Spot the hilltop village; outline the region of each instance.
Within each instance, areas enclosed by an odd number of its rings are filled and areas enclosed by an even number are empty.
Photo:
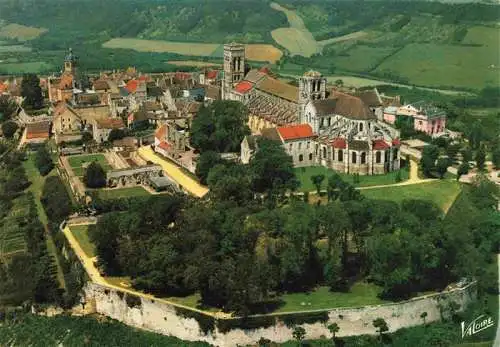
[[[143,144],[153,144],[154,151],[194,174],[199,153],[190,144],[190,131],[192,122],[201,108],[219,100],[231,100],[241,102],[248,110],[248,125],[252,133],[242,139],[241,153],[227,153],[227,156],[247,164],[258,146],[258,137],[279,141],[292,158],[294,167],[322,166],[347,174],[373,175],[382,174],[401,169],[401,133],[394,127],[397,117],[406,117],[416,130],[434,137],[447,136],[445,112],[424,101],[403,105],[398,98],[381,95],[376,88],[361,91],[328,85],[325,77],[314,71],[307,72],[299,78],[297,86],[279,79],[268,68],[250,69],[245,57],[244,45],[233,43],[224,46],[224,64],[222,70],[206,68],[194,73],[144,74],[132,68],[122,71],[103,72],[84,81],[80,78],[79,59],[70,49],[65,58],[62,74],[40,79],[40,86],[49,100],[44,113],[37,112],[36,116],[29,115],[20,107],[17,118],[24,128],[21,144],[40,143],[53,138],[63,155],[67,155],[93,151],[102,144],[115,151],[114,156],[120,168],[135,168],[138,164],[126,155]],[[5,80],[0,85],[1,94],[20,98],[20,80]],[[85,140],[89,135],[93,141],[90,147]]]
[[[37,303],[55,304],[54,311],[76,315],[101,314],[133,326],[192,341],[200,341],[226,346],[295,340],[365,335],[369,345],[385,339],[383,334],[432,322],[448,326],[469,308],[488,303],[474,298],[497,289],[495,252],[498,248],[498,188],[500,157],[495,138],[484,127],[465,133],[447,130],[447,111],[425,100],[405,103],[399,95],[385,95],[376,88],[352,88],[310,69],[293,79],[281,76],[266,65],[254,66],[247,61],[243,44],[224,44],[223,66],[200,69],[196,72],[144,73],[134,68],[85,74],[77,51],[69,49],[63,58],[61,72],[46,76],[1,77],[0,82],[0,210],[0,265],[0,303],[19,305],[32,301],[31,312],[46,312]],[[429,334],[428,341],[440,334]]]

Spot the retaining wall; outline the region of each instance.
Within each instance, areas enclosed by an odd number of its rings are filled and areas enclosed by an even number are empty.
[[[293,340],[292,333],[294,325],[300,325],[306,329],[306,339],[317,339],[331,336],[326,325],[336,322],[340,329],[338,337],[366,334],[377,334],[372,324],[373,320],[379,317],[387,322],[391,332],[403,328],[422,324],[421,313],[427,312],[426,322],[436,321],[449,312],[447,308],[452,301],[459,305],[459,311],[463,309],[476,298],[476,283],[472,283],[465,287],[420,297],[399,303],[351,308],[343,308],[295,313],[250,316],[246,319],[237,319],[217,318],[180,307],[174,304],[138,296],[90,282],[84,288],[86,301],[90,312],[96,312],[110,317],[131,326],[173,336],[188,341],[205,341],[214,345],[224,347],[240,345],[256,344],[262,336],[275,342],[282,342]]]

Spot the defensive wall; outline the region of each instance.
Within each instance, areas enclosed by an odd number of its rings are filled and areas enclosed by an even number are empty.
[[[317,339],[330,336],[327,325],[336,322],[340,329],[337,336],[349,336],[365,334],[377,334],[372,324],[373,320],[380,317],[387,322],[391,332],[401,328],[424,324],[421,313],[426,312],[425,322],[437,321],[452,313],[452,302],[459,305],[457,311],[461,311],[476,298],[476,282],[471,283],[465,287],[419,297],[397,303],[350,308],[338,308],[334,309],[250,316],[245,318],[230,318],[197,310],[146,295],[137,295],[128,290],[121,290],[92,282],[88,282],[83,289],[88,313],[98,313],[120,321],[130,326],[172,336],[189,341],[204,341],[217,346],[226,347],[240,345],[256,344],[263,337],[275,342],[282,342],[293,340],[292,333],[293,327],[299,325],[306,329],[306,339]]]

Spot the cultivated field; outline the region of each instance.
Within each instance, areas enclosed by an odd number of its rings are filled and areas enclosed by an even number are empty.
[[[383,62],[375,71],[380,72],[390,72],[409,79],[411,83],[429,86],[449,86],[481,89],[486,85],[497,86],[500,81],[500,75],[498,51],[494,52],[490,46],[477,47],[437,44],[409,44],[403,49]]]
[[[159,53],[166,52],[175,53],[184,55],[201,56],[210,56],[218,48],[219,44],[199,43],[177,42],[154,40],[149,40],[126,38],[115,38],[104,43],[102,47],[109,48],[115,48],[132,49],[141,52],[155,52]]]
[[[27,52],[31,52],[32,50],[31,48],[23,45],[2,45],[1,41],[0,43],[0,53],[11,53],[9,52],[16,53]]]
[[[3,258],[19,253],[25,252],[26,247],[24,235],[19,226],[18,221],[26,217],[27,217],[29,206],[27,195],[23,195],[13,200],[13,206],[7,217],[0,221],[0,265],[2,262]]]
[[[0,72],[5,74],[28,73],[35,73],[48,72],[52,70],[53,66],[50,64],[43,62],[22,62],[20,63],[0,63]]]
[[[368,35],[368,33],[363,31],[357,31],[359,32],[355,32],[325,40],[319,41],[318,43],[323,46],[325,46],[329,44],[341,42],[346,41],[355,40],[359,39],[364,38]]]
[[[272,45],[268,44],[249,44],[245,46],[246,59],[253,61],[266,61],[272,63],[280,59],[283,55],[282,51]]]
[[[76,176],[83,176],[85,171],[84,166],[86,166],[92,162],[98,162],[105,171],[110,170],[112,167],[107,161],[103,154],[92,154],[88,155],[83,155],[71,156],[67,159],[72,169]]]
[[[200,68],[207,67],[219,67],[222,65],[221,64],[199,61],[190,60],[180,61],[173,61],[171,60],[166,62],[169,64],[179,66],[191,66]]]
[[[306,27],[302,19],[296,12],[285,8],[276,3],[271,3],[271,8],[277,11],[283,12],[287,17],[290,27],[288,28],[281,28],[273,30],[271,34],[274,40],[279,44],[289,50],[292,55],[301,55],[306,57],[310,57],[313,54],[320,52],[320,48],[312,34]]]
[[[303,19],[295,11],[287,9],[276,3],[271,3],[270,5],[272,9],[283,12],[287,17],[290,27],[286,28],[279,28],[272,31],[271,34],[272,38],[280,45],[284,47],[289,51],[291,55],[300,55],[305,57],[309,57],[314,54],[322,52],[324,46],[334,43],[359,39],[365,37],[368,33],[361,31],[355,32],[337,37],[317,42],[313,35],[305,25]]]
[[[0,37],[5,37],[11,39],[17,39],[21,41],[26,41],[34,39],[38,37],[49,30],[43,28],[39,28],[26,26],[13,23],[7,25],[0,28]]]
[[[123,38],[116,38],[104,43],[102,47],[116,49],[132,49],[140,52],[173,53],[190,56],[203,56],[222,57],[222,44],[183,42],[178,42],[154,40],[150,40]],[[274,46],[267,44],[249,44],[246,49],[247,59],[257,61],[266,61],[273,62],[281,58],[282,52]]]
[[[350,49],[345,54],[347,55],[340,55],[335,58],[335,65],[340,69],[358,72],[368,71],[375,67],[380,62],[395,51],[395,48],[391,47],[373,47],[358,45]]]

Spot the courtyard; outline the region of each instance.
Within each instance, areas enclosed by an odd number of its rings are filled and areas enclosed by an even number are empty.
[[[89,165],[90,163],[95,162],[99,163],[104,170],[105,171],[111,170],[112,166],[108,162],[103,154],[86,154],[82,155],[68,156],[68,161],[75,175],[79,177],[83,177],[85,172],[85,167]]]

